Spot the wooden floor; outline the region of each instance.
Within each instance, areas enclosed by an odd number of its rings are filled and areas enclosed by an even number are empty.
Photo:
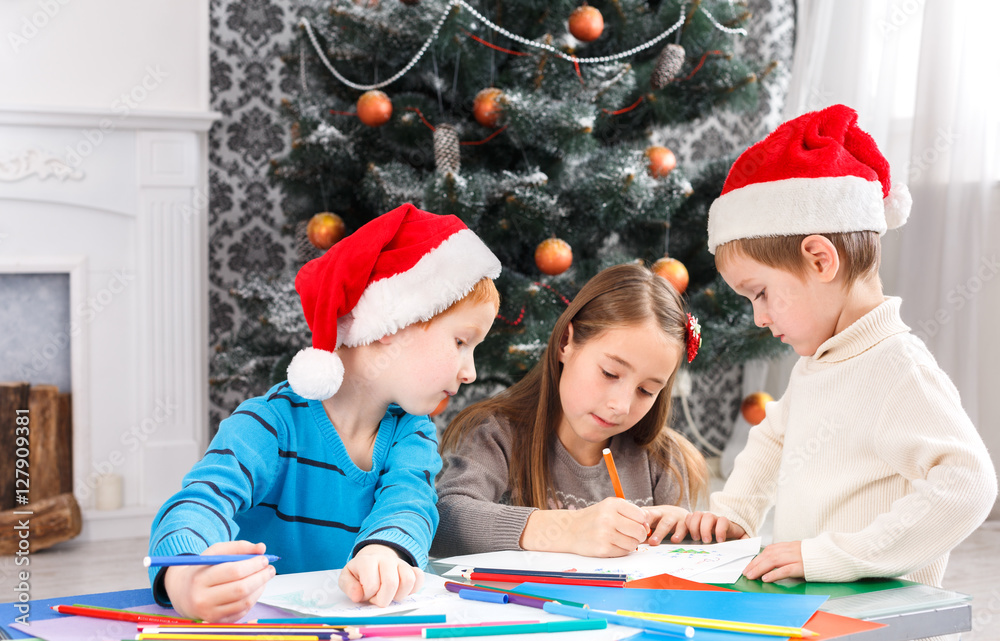
[[[115,541],[83,543],[71,541],[30,555],[30,594],[33,599],[148,587],[146,571],[141,562],[146,553],[146,539],[128,539]],[[985,524],[957,548],[952,554],[944,582],[946,588],[973,595],[973,632],[963,635],[963,641],[1000,641],[1000,554],[1000,521],[990,521]],[[0,601],[11,601],[17,573],[24,570],[26,566],[15,566],[13,557],[0,557]]]

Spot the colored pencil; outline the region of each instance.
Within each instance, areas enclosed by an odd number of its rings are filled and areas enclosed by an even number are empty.
[[[346,634],[343,628],[330,626],[309,628],[290,628],[282,626],[266,627],[253,627],[245,628],[220,626],[216,627],[164,627],[155,625],[143,627],[139,631],[140,635],[156,634],[162,637],[183,634],[235,634],[251,636],[262,635],[305,636],[318,636],[322,638],[328,638],[332,635],[342,637]]]
[[[660,634],[680,639],[686,639],[694,637],[695,633],[693,627],[635,617],[624,616],[620,614],[596,610],[576,608],[553,603],[548,603],[543,609],[547,612],[580,619],[602,619],[610,623],[647,630]]]
[[[158,567],[192,565],[212,565],[229,562],[235,562],[263,556],[271,563],[277,561],[281,557],[266,554],[262,555],[241,554],[231,555],[204,555],[186,554],[188,555],[164,556],[148,556],[144,558],[143,563],[145,567]]]
[[[161,623],[191,623],[193,620],[176,617],[169,617],[136,612],[110,610],[92,607],[59,605],[51,606],[51,609],[61,614],[73,615],[104,619],[134,622]]]
[[[804,628],[797,627],[714,619],[623,610],[617,610],[618,614],[632,617],[679,624],[708,629],[736,632],[800,638],[818,636],[820,634]]]
[[[588,578],[610,580],[617,580],[628,581],[628,575],[624,573],[579,572],[573,571],[540,571],[516,569],[486,568],[478,567],[471,569],[471,572],[482,573],[514,575],[522,575],[528,577],[540,577],[545,576],[554,577],[577,578]]]
[[[582,578],[584,579],[550,576],[540,576],[528,578],[522,575],[512,574],[492,574],[472,572],[467,578],[472,581],[487,581],[511,583],[523,583],[527,581],[538,583],[606,587],[624,587],[625,580],[610,580]]]
[[[140,641],[151,641],[155,639],[172,639],[176,641],[320,641],[321,637],[315,634],[311,636],[292,634],[222,634],[156,633],[144,634],[137,635]],[[338,633],[337,638],[343,639],[344,635]],[[331,638],[327,635],[326,639]]]
[[[501,604],[507,604],[509,600],[509,595],[503,593],[471,589],[463,589],[458,592],[460,598],[468,600]]]
[[[328,632],[332,630],[342,629],[347,626],[314,625],[310,624],[269,624],[247,623],[233,623],[232,624],[193,622],[185,624],[140,623],[136,625],[140,631],[181,631],[220,630],[228,631],[249,630],[289,630],[297,632],[306,631]]]
[[[459,627],[465,627],[489,625],[511,625],[533,623],[538,623],[538,620],[526,620],[524,621],[513,621],[454,624],[441,624],[402,626],[364,626],[356,628],[348,628],[349,631],[358,631],[362,637],[395,636],[421,636],[423,629],[442,627],[454,628]]]
[[[616,497],[621,499],[625,499],[625,497],[611,450],[605,447],[602,451],[603,458],[604,458],[615,493]],[[647,537],[651,535],[651,530],[647,525],[646,529]]]
[[[302,623],[323,624],[345,626],[352,626],[370,624],[407,624],[430,623],[447,623],[446,614],[439,615],[407,615],[385,616],[337,617],[310,617],[288,618],[260,619],[251,622],[260,623]]]
[[[531,624],[454,627],[427,628],[422,631],[423,638],[444,638],[478,636],[487,636],[530,633],[547,633],[603,629],[607,628],[607,620],[601,619],[597,620],[583,620],[544,622]]]
[[[625,498],[615,463],[610,448],[604,448],[602,452],[616,496],[621,499]]]
[[[445,588],[451,592],[457,593],[462,589],[473,589],[503,593],[509,596],[509,602],[515,604],[524,605],[541,609],[544,602],[551,601],[555,601],[563,604],[581,608],[588,607],[586,604],[579,603],[562,599],[541,597],[523,592],[508,590],[475,584],[469,584],[446,581]]]

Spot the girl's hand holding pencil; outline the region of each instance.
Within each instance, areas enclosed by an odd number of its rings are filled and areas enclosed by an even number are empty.
[[[206,549],[202,555],[244,554],[254,556],[245,560],[209,565],[172,566],[164,568],[164,585],[174,609],[185,617],[220,623],[234,622],[246,615],[262,594],[267,582],[277,573],[264,555],[266,546],[262,543],[253,544],[247,541],[220,542]]]
[[[647,517],[643,509],[623,499],[611,497],[588,507],[578,510],[535,510],[529,517],[522,539],[522,548],[534,550],[574,553],[594,557],[621,557],[633,552],[647,537]]]

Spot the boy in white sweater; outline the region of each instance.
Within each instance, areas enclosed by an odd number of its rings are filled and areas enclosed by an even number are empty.
[[[721,275],[734,290],[752,301],[755,323],[789,345],[800,355],[783,398],[766,406],[766,418],[753,429],[723,490],[711,495],[710,512],[690,514],[686,522],[695,540],[723,540],[757,534],[767,510],[774,505],[774,541],[743,572],[748,578],[769,581],[799,577],[809,581],[850,581],[865,577],[901,577],[940,587],[950,551],[984,521],[997,497],[997,479],[987,450],[962,406],[956,389],[925,346],[899,318],[900,299],[884,297],[879,277],[880,235],[906,221],[911,200],[904,186],[890,184],[888,164],[869,135],[856,127],[857,113],[841,104],[788,121],[738,158],[709,214],[709,246]]]

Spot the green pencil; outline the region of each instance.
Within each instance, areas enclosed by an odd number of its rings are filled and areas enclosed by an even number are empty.
[[[603,629],[607,628],[607,621],[603,619],[596,619],[592,620],[574,620],[524,624],[470,626],[450,628],[446,627],[426,628],[422,630],[422,638],[444,638],[478,636],[486,636],[529,633],[548,633]]]

